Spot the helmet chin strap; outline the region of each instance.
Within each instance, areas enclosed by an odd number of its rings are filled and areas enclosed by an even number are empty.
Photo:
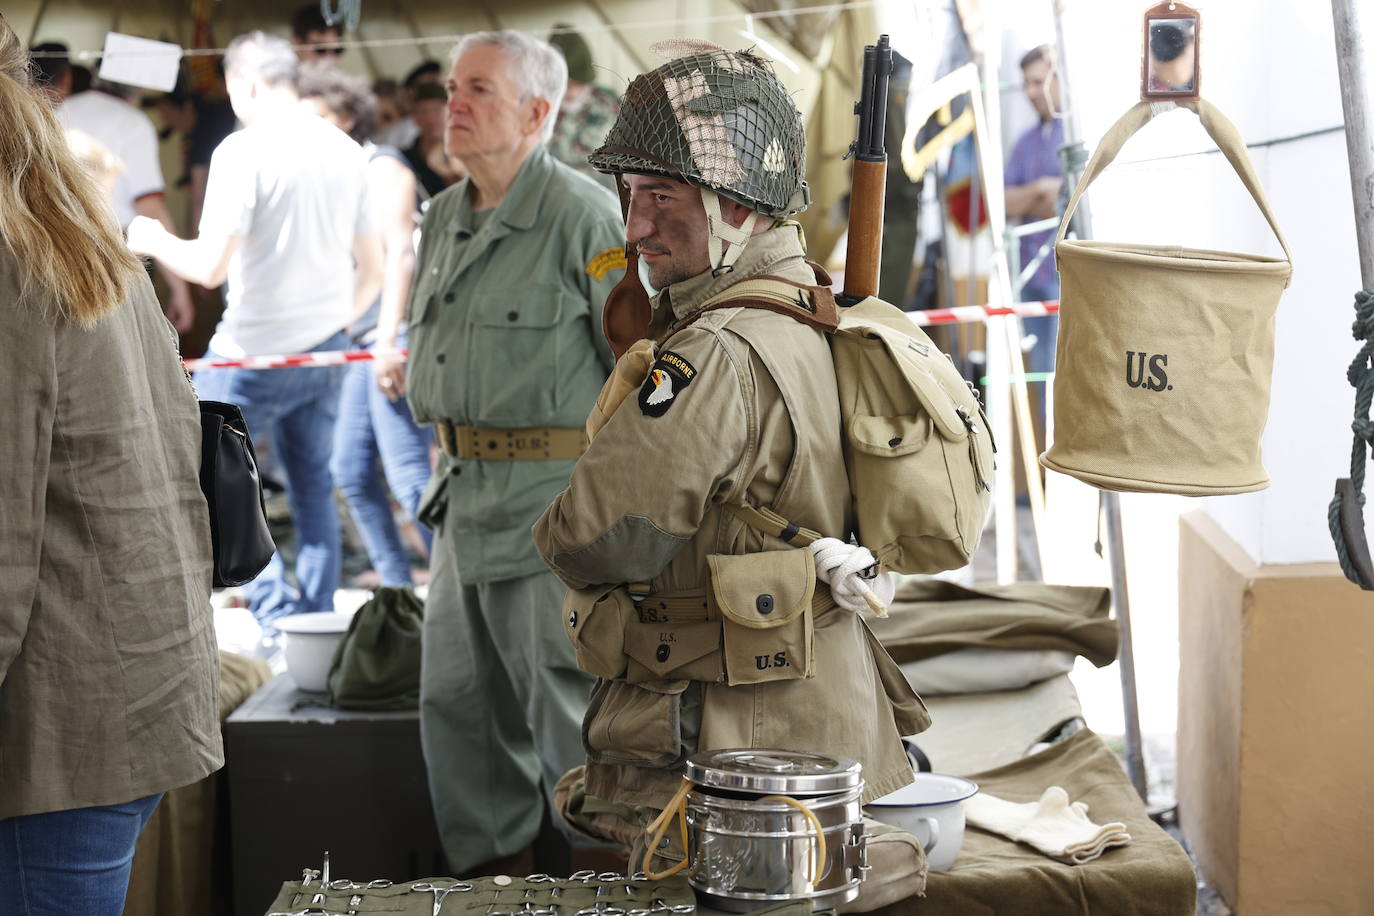
[[[758,212],[751,210],[740,227],[736,228],[723,218],[718,193],[703,186],[700,190],[708,221],[708,252],[713,275],[718,276],[730,272],[752,234],[753,229],[759,217]]]

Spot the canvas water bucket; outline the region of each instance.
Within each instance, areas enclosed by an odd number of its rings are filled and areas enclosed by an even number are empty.
[[[1172,104],[1139,103],[1106,133],[1091,158],[1061,222],[1055,248],[1061,283],[1060,324],[1054,384],[1054,441],[1040,459],[1042,465],[1104,489],[1194,495],[1232,494],[1263,489],[1270,482],[1260,460],[1260,439],[1268,414],[1274,342],[1274,313],[1292,272],[1291,257],[1237,129],[1215,108],[1201,99],[1178,104],[1195,112],[1251,194],[1283,248],[1285,259],[1190,248],[1063,239],[1082,194],[1134,133]]]

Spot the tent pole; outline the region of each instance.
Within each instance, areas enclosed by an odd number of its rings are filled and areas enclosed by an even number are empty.
[[[983,45],[976,73],[982,85],[974,85],[969,93],[974,112],[974,134],[977,163],[975,171],[980,172],[993,250],[987,289],[987,302],[997,307],[1011,302],[1011,290],[1005,242],[1005,206],[998,78],[1002,33],[996,8],[985,11]],[[1009,459],[996,465],[993,505],[997,580],[1002,585],[1018,580],[1018,532],[1012,446],[1014,424],[1013,385],[1025,385],[1023,370],[1014,364],[1008,336],[999,325],[1009,319],[999,315],[986,321],[987,414],[994,429],[993,439],[1004,443]],[[976,244],[977,235],[971,231],[971,244]]]
[[[1143,757],[1127,575],[1125,566],[1123,529],[1119,493],[1103,490],[1099,497],[1099,512],[1105,516],[1108,559],[1111,577],[1112,599],[1120,635],[1118,658],[1123,704],[1125,765],[1132,783],[1143,802],[1148,805],[1148,785]],[[1081,125],[1071,98],[1063,24],[1065,0],[1056,0],[1054,8],[1057,45],[1057,66],[1061,74],[1060,85],[1065,112],[1065,148],[1081,147]],[[1083,166],[1082,157],[1065,157],[1064,192],[1070,192]],[[1082,238],[1091,237],[1090,209],[1083,200],[1076,213],[1076,225]]]
[[[50,0],[41,0],[37,10],[35,12],[26,46],[30,48],[35,44],[39,29],[50,4]]]
[[[1359,30],[1365,26],[1374,27],[1374,18],[1360,0],[1332,0],[1333,20],[1355,215],[1355,225],[1363,289],[1374,288],[1374,136],[1370,131],[1370,118],[1374,116],[1374,72],[1370,66],[1364,36]]]

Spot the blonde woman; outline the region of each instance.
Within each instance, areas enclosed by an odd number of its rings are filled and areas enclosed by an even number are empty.
[[[178,361],[173,334],[142,268],[124,244],[113,216],[69,148],[47,101],[29,85],[29,61],[10,26],[0,17],[0,293],[0,547],[0,913],[114,916],[122,912],[135,840],[164,791],[199,780],[223,764],[217,712],[217,654],[209,602],[211,563],[207,510],[198,483],[200,431],[197,402]]]

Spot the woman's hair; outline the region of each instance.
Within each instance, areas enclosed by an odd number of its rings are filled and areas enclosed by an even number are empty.
[[[377,99],[362,79],[348,75],[330,65],[317,63],[302,66],[298,83],[298,93],[302,99],[318,99],[337,116],[353,123],[348,135],[360,144],[367,140],[376,130],[378,119]]]
[[[30,86],[29,58],[12,29],[0,15],[0,125],[0,236],[0,243],[12,252],[21,273],[21,289],[25,294],[35,287],[50,296],[59,317],[87,327],[125,301],[142,264],[128,249],[113,216],[95,184],[75,159],[47,99]]]

